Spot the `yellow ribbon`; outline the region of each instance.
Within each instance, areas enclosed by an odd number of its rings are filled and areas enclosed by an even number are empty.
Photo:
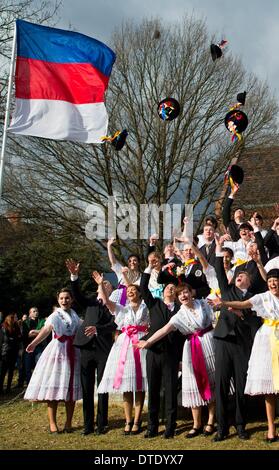
[[[184,262],[184,266],[187,266],[195,262],[195,259],[190,259]]]
[[[237,258],[234,264],[234,266],[239,266],[246,263],[248,261],[246,260],[242,260],[244,259]]]
[[[270,342],[272,357],[272,373],[274,390],[279,392],[279,320],[267,319],[266,319],[262,322],[266,325],[272,328],[272,330],[270,336]],[[277,330],[278,332],[278,337],[277,339],[276,332]]]
[[[112,136],[102,136],[101,139],[103,141],[108,141],[112,142],[115,138],[119,136],[120,132],[121,131],[116,131],[114,135]]]
[[[213,294],[220,297],[221,293],[220,289],[219,288],[215,289],[211,288],[210,290],[210,294]]]

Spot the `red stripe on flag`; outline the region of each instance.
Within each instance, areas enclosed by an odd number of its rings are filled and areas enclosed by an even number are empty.
[[[31,99],[61,100],[76,104],[96,103],[104,101],[104,93],[108,85],[109,78],[104,75],[90,64],[84,63],[70,63],[62,64],[18,57],[16,67],[16,98]]]

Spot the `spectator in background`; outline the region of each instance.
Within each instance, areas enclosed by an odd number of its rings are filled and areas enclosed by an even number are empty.
[[[41,329],[45,323],[45,319],[39,319],[39,312],[37,307],[31,307],[29,311],[29,318],[22,323],[23,346],[25,351],[27,347],[38,334]],[[26,376],[26,380],[27,384],[29,383],[32,373],[39,358],[46,344],[40,344],[29,354],[24,351],[24,360]]]
[[[18,377],[18,387],[21,388],[24,386],[25,378],[26,377],[24,359],[24,352],[23,341],[21,340],[19,347],[18,355],[17,359]],[[18,324],[21,332],[21,337],[23,333],[23,322],[27,320],[28,319],[28,315],[27,314],[23,314],[21,318],[18,320]]]
[[[8,372],[7,386],[6,391],[10,392],[16,362],[18,355],[19,347],[21,339],[21,332],[15,314],[9,314],[4,320],[0,330],[0,357],[1,361],[0,366],[0,393],[3,393],[4,380]]]

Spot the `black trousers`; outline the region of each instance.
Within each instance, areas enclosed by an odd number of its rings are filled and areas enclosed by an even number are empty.
[[[81,349],[81,381],[83,396],[83,406],[84,428],[88,430],[94,430],[94,398],[95,376],[97,370],[97,387],[101,381],[104,371],[108,355],[98,353],[93,350]],[[103,394],[98,394],[98,403],[96,424],[98,428],[101,428],[108,425],[108,393]]]
[[[250,344],[245,344],[245,341],[235,338],[222,340],[220,339],[215,339],[215,376],[216,398],[216,416],[218,427],[218,431],[227,435],[229,428],[229,415],[228,411],[230,383],[232,377],[235,389],[235,407],[234,426],[245,426],[246,422],[246,401],[244,391],[246,382],[248,365],[251,349]]]
[[[16,351],[2,356],[0,360],[0,392],[4,391],[3,390],[3,387],[6,374],[8,373],[7,386],[7,391],[11,390],[11,386],[15,368],[17,357],[18,352]]]
[[[163,385],[165,392],[166,426],[166,429],[173,431],[176,427],[177,407],[177,392],[178,370],[178,360],[174,360],[171,356],[171,354],[163,353],[156,353],[148,350],[146,359],[148,387],[148,429],[152,431],[157,431],[159,423],[160,399],[160,393],[161,385]]]

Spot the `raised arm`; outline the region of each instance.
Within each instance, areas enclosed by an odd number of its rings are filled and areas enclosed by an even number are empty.
[[[229,286],[228,278],[227,277],[224,266],[222,252],[222,248],[220,243],[220,239],[215,233],[216,249],[216,255],[215,268],[217,276],[218,284],[222,294],[226,292]]]
[[[237,192],[239,188],[239,186],[238,185],[234,185],[234,186],[231,190],[230,196],[226,198],[224,204],[222,213],[222,217],[223,223],[226,228],[228,227],[230,222],[231,222],[231,207],[233,203],[234,197]]]
[[[152,308],[155,304],[156,300],[152,295],[148,287],[152,268],[150,265],[146,269],[144,273],[142,274],[140,284],[140,289],[141,295],[148,309]]]
[[[155,343],[176,329],[171,323],[169,323],[165,325],[165,326],[158,330],[147,340],[146,341],[142,340],[137,343],[136,347],[140,349],[145,349],[149,348]]]
[[[208,267],[209,263],[208,262],[202,253],[197,246],[193,243],[191,243],[191,246],[192,250],[197,258],[198,258],[202,266],[204,272]],[[185,243],[189,243],[191,242],[187,242]]]
[[[108,240],[107,245],[107,249],[109,260],[111,264],[111,266],[115,265],[117,261],[113,251],[112,246],[116,239],[112,238]]]
[[[103,279],[103,275],[102,275],[96,271],[92,271],[92,277],[94,281],[98,284],[98,288],[99,296],[100,298],[110,311],[113,315],[115,313],[116,307],[116,303],[111,301],[108,296],[104,286]]]
[[[79,304],[84,308],[98,304],[96,297],[91,297],[89,298],[83,295],[81,291],[79,286],[79,282],[78,278],[79,274],[80,264],[75,261],[72,259],[67,259],[65,263],[68,270],[71,276],[71,285],[75,301]]]

